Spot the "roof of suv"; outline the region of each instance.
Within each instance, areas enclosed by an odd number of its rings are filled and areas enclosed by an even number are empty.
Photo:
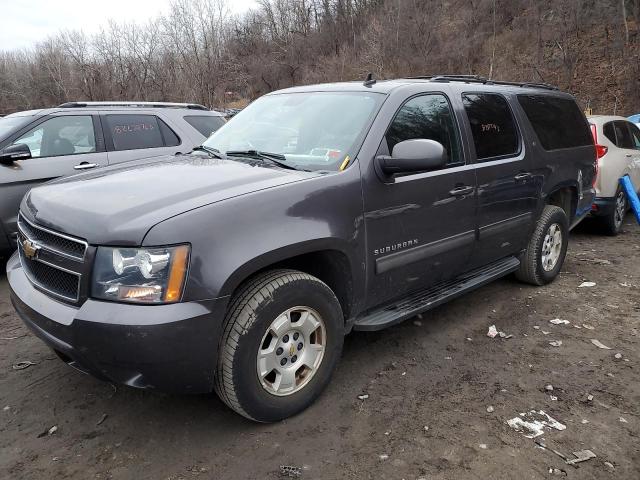
[[[15,117],[45,115],[61,112],[74,112],[91,110],[94,111],[125,111],[166,109],[174,111],[178,110],[183,111],[188,111],[188,113],[223,117],[224,114],[207,108],[203,105],[187,103],[157,102],[119,101],[105,101],[103,102],[69,102],[62,104],[57,107],[16,112],[6,116],[9,117]]]
[[[609,115],[590,115],[586,117],[590,123],[598,124],[602,125],[609,122],[614,121],[630,121],[626,118],[621,116]]]
[[[567,95],[551,85],[539,83],[528,83],[497,81],[474,75],[437,75],[383,80],[375,80],[368,78],[364,81],[354,81],[319,84],[287,88],[272,93],[327,91],[358,91],[375,92],[387,94],[396,89],[407,85],[424,84],[433,86],[434,91],[440,84],[449,84],[466,90],[471,86],[476,86],[503,91],[506,89],[515,90],[520,93],[525,91],[529,93],[534,92],[546,92]]]

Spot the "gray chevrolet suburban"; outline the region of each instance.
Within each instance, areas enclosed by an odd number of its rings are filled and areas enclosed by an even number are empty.
[[[197,104],[154,102],[69,102],[54,108],[18,112],[0,119],[0,231],[0,254],[14,249],[17,230],[17,213],[21,199],[29,189],[36,185],[52,179],[95,168],[153,156],[160,156],[179,152],[187,153],[200,144],[212,133],[225,123],[222,114]]]
[[[542,285],[553,281],[563,265],[570,228],[589,213],[594,195],[595,148],[586,119],[571,96],[546,85],[509,83],[464,76],[439,76],[392,80],[340,83],[292,88],[265,95],[238,114],[191,154],[144,160],[87,172],[34,188],[22,200],[18,222],[19,248],[6,265],[12,301],[26,325],[68,364],[106,380],[140,388],[196,393],[214,390],[230,408],[251,419],[270,423],[293,415],[310,405],[326,386],[340,356],[345,334],[353,330],[376,330],[391,326],[510,273],[529,284]]]

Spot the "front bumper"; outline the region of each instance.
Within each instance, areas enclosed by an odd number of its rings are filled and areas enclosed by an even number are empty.
[[[174,393],[203,393],[212,391],[217,358],[217,350],[227,299],[148,306],[123,304],[88,299],[79,307],[58,302],[33,287],[22,269],[18,255],[14,254],[7,263],[7,276],[10,287],[12,303],[25,324],[66,362],[76,368],[104,380],[140,388],[151,388]]]
[[[594,201],[591,210],[590,214],[593,216],[607,216],[612,214],[615,208],[615,197],[597,197]]]

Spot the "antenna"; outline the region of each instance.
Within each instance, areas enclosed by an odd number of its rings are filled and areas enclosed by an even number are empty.
[[[366,78],[363,84],[366,87],[370,87],[376,83],[376,81],[373,77],[373,75],[370,71],[370,73],[368,73]]]

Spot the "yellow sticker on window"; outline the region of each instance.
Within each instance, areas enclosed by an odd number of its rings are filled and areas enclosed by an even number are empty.
[[[339,171],[343,171],[348,165],[350,161],[350,157],[347,155],[341,165],[339,169]]]

